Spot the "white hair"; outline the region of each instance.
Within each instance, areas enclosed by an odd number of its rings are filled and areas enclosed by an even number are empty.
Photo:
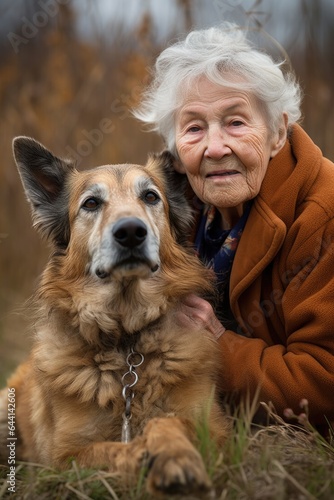
[[[153,81],[144,95],[141,107],[134,112],[135,116],[150,126],[151,130],[157,131],[164,139],[168,148],[175,153],[175,114],[183,102],[184,98],[188,91],[200,77],[205,77],[217,84],[231,88],[249,91],[264,104],[267,113],[269,129],[275,132],[279,128],[283,112],[288,115],[288,125],[297,122],[300,118],[301,89],[292,70],[284,73],[281,68],[285,61],[275,63],[271,57],[253,47],[246,37],[245,31],[232,23],[225,23],[219,27],[193,31],[189,33],[185,40],[177,42],[164,50],[157,59],[153,76]]]

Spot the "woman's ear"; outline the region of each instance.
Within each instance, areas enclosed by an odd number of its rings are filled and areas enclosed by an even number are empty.
[[[274,140],[272,149],[271,154],[271,158],[274,158],[282,148],[283,147],[285,143],[287,138],[288,122],[288,117],[287,113],[283,113],[281,123],[277,134],[275,134],[275,140]]]

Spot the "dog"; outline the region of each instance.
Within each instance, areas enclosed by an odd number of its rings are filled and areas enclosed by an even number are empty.
[[[8,388],[15,396],[16,414],[17,458],[60,468],[70,467],[72,459],[81,467],[107,468],[123,476],[135,477],[144,465],[147,469],[147,489],[152,495],[201,493],[210,489],[210,481],[197,446],[196,428],[206,418],[212,437],[220,447],[229,433],[229,423],[220,406],[216,386],[219,358],[216,342],[210,333],[194,323],[194,328],[184,327],[176,319],[180,301],[189,293],[206,294],[212,291],[212,275],[185,244],[193,216],[185,197],[185,177],[173,171],[173,156],[167,151],[150,156],[145,166],[131,164],[109,165],[79,172],[70,161],[59,159],[34,139],[18,136],[13,143],[14,156],[27,198],[31,206],[34,226],[51,245],[52,252],[35,296],[36,315],[34,347],[28,361],[20,366],[8,382]],[[3,444],[8,439],[7,413],[1,417],[0,434]],[[7,397],[7,388],[1,395],[3,408]]]

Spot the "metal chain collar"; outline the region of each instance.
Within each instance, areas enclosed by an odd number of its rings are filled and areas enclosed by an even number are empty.
[[[122,396],[125,401],[125,412],[123,413],[123,417],[122,434],[121,438],[122,442],[127,443],[131,440],[131,436],[130,421],[132,416],[131,411],[131,404],[134,397],[134,391],[132,390],[138,381],[138,375],[136,372],[136,368],[140,366],[144,361],[144,357],[141,353],[135,352],[132,346],[131,350],[126,359],[126,362],[129,368],[129,370],[123,375],[122,380],[123,389],[122,390]]]

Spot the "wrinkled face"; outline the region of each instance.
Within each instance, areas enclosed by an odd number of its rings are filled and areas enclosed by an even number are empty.
[[[143,169],[138,166],[119,165],[103,167],[79,174],[72,179],[70,189],[71,193],[70,206],[71,239],[69,249],[78,253],[85,251],[88,255],[86,259],[87,263],[86,272],[103,280],[111,279],[122,279],[128,277],[147,278],[158,270],[160,265],[159,251],[160,245],[160,235],[165,230],[166,222],[165,203],[160,189]]]
[[[275,156],[285,142],[285,137],[272,133],[267,125],[265,111],[251,93],[220,86],[202,77],[188,94],[176,117],[176,146],[180,160],[178,171],[186,174],[195,193],[203,202],[214,205],[222,213],[226,208],[242,206],[244,202],[253,198],[258,194],[271,157]]]

